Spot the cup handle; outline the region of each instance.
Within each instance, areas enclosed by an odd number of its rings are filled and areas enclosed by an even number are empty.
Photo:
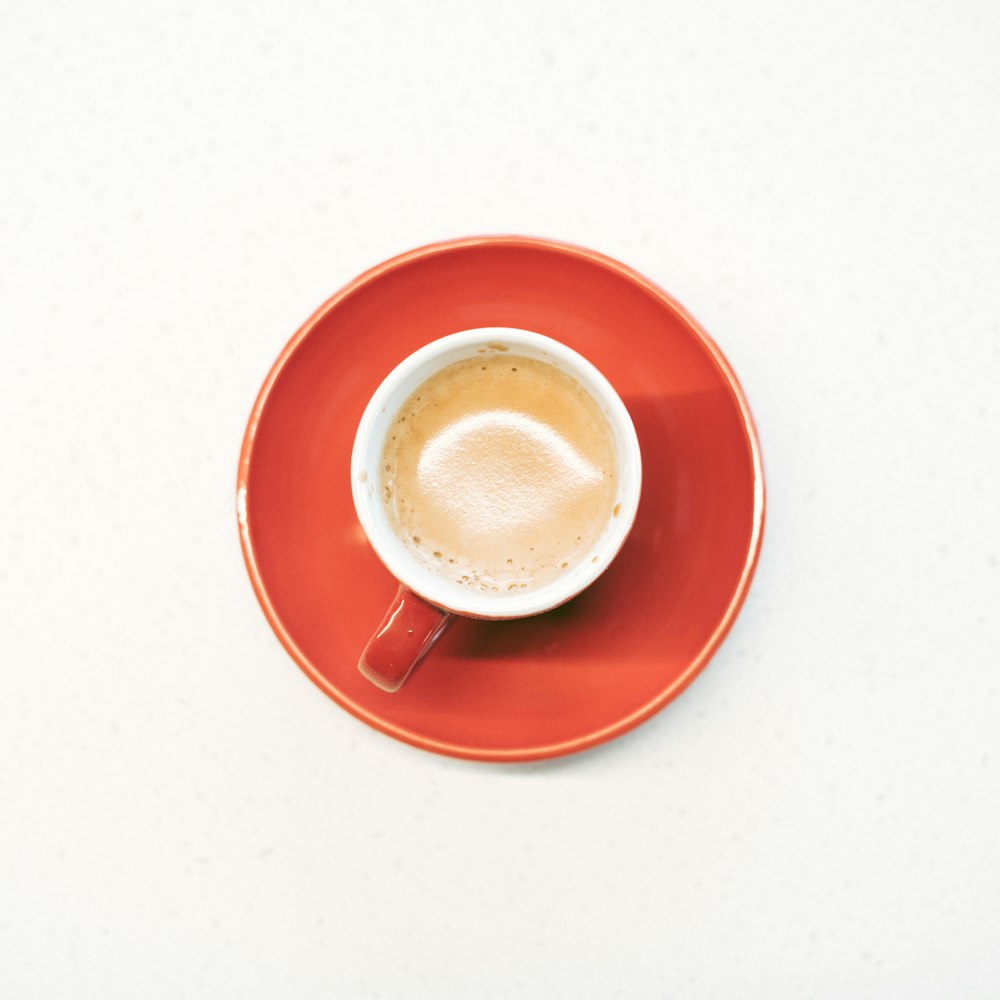
[[[358,663],[359,670],[368,680],[386,692],[394,692],[399,689],[455,617],[452,613],[429,603],[401,584],[383,620],[366,647]]]

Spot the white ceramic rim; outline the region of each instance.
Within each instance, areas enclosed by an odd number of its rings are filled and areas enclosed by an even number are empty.
[[[352,494],[358,518],[378,557],[397,580],[431,603],[460,615],[488,619],[507,619],[535,615],[557,607],[583,591],[605,571],[619,551],[634,523],[641,491],[641,456],[635,428],[623,402],[606,377],[580,354],[552,338],[517,328],[487,327],[458,332],[429,343],[406,358],[385,378],[366,406],[357,431],[351,457]],[[584,387],[605,413],[615,437],[619,514],[610,518],[603,534],[578,563],[558,579],[535,590],[520,592],[477,592],[462,587],[427,569],[393,531],[379,491],[381,454],[386,434],[398,410],[416,388],[440,369],[458,361],[477,356],[483,350],[505,350],[543,360],[564,371]]]

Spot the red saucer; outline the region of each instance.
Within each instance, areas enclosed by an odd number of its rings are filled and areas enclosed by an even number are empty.
[[[574,752],[610,739],[644,721],[679,693],[703,667],[728,631],[745,596],[758,557],[764,518],[764,494],[759,447],[746,399],[721,352],[678,303],[636,272],[595,252],[555,242],[523,237],[484,237],[442,243],[408,252],[363,274],[323,305],[287,344],[260,391],[245,434],[238,473],[238,512],[244,557],[257,596],[276,634],[299,665],[323,691],[358,718],[397,738],[435,752],[490,761],[530,760]],[[519,327],[555,337],[593,361],[622,395],[638,431],[644,466],[643,494],[633,533],[611,568],[583,596],[544,616],[510,622],[457,621],[401,692],[387,695],[358,674],[358,657],[396,592],[396,583],[378,561],[360,529],[351,500],[348,457],[363,406],[390,369],[422,344],[455,331],[486,326]]]

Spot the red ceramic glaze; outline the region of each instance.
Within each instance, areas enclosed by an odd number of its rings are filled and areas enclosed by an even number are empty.
[[[454,618],[452,613],[429,603],[406,587],[401,585],[391,606],[360,658],[359,669],[369,680],[388,693],[397,691],[426,655]]]
[[[684,309],[640,274],[596,252],[547,240],[508,236],[462,239],[413,250],[367,271],[329,300],[306,322],[282,352],[259,393],[244,439],[238,475],[237,508],[244,556],[256,594],[276,634],[305,673],[334,700],[365,722],[399,739],[436,752],[491,761],[529,760],[579,751],[620,734],[657,712],[692,680],[722,641],[742,603],[756,564],[764,522],[764,493],[759,446],[745,397],[721,352]],[[530,329],[562,341],[590,360],[610,379],[631,412],[643,453],[643,494],[633,532],[611,567],[589,590],[562,607],[536,618],[491,622],[459,618],[435,646],[433,665],[415,672],[401,692],[392,695],[372,685],[357,669],[359,655],[398,588],[377,559],[358,524],[351,497],[349,460],[355,431],[367,400],[392,368],[420,346],[449,333],[485,325]]]

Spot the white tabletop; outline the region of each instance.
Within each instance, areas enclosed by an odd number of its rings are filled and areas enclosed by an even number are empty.
[[[490,3],[6,3],[0,13],[0,456],[0,667],[0,996],[7,998],[389,998],[455,1000],[474,998],[996,998],[1000,977],[1000,416],[1000,139],[1000,8],[990,3]],[[759,425],[770,495],[759,573],[735,629],[697,683],[653,720],[604,748],[550,763],[497,767],[436,757],[369,730],[321,694],[285,655],[257,607],[240,556],[233,509],[236,461],[247,412],[271,361],[302,320],[345,281],[387,256],[436,239],[485,232],[540,234],[591,246],[637,267],[685,303],[718,341],[742,379]]]

